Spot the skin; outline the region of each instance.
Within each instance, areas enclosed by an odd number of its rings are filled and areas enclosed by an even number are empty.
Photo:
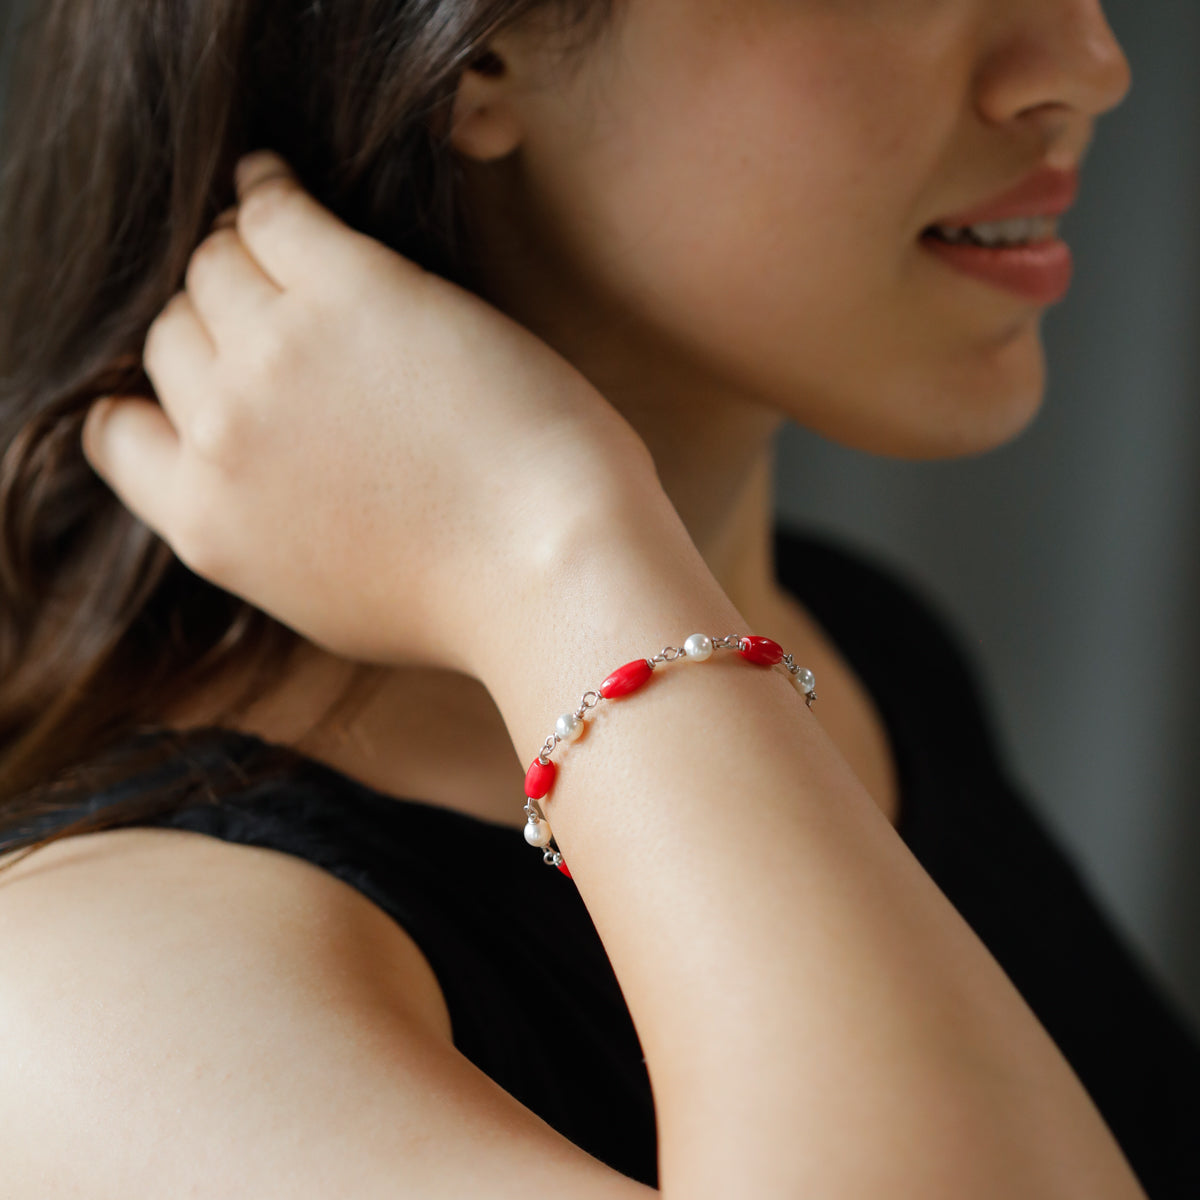
[[[861,686],[800,605],[776,584],[771,556],[773,436],[787,419],[867,453],[914,459],[973,456],[1003,446],[1031,424],[1044,397],[1043,307],[948,269],[919,245],[924,227],[1004,191],[1042,163],[1065,168],[1081,163],[1100,115],[1118,105],[1130,86],[1129,65],[1094,0],[617,0],[615,20],[567,71],[539,17],[492,40],[503,71],[464,74],[450,121],[478,252],[482,294],[572,360],[639,431],[654,456],[660,479],[703,557],[752,630],[777,638],[823,681],[816,715],[886,811],[895,788],[885,738]],[[396,667],[350,720],[305,738],[352,664],[307,644],[282,683],[236,724],[271,740],[292,743],[373,786],[519,827],[524,766],[487,691],[473,677]],[[171,724],[202,723],[221,687],[168,712]],[[472,756],[458,754],[464,725],[471,729]],[[548,730],[556,709],[575,697],[548,698]]]

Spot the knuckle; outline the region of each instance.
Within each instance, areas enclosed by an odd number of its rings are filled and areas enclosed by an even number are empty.
[[[172,542],[172,549],[181,562],[194,573],[215,583],[219,583],[223,580],[227,565],[219,543],[212,530],[203,519],[203,505],[193,504],[185,509],[178,522]]]
[[[239,422],[230,406],[209,401],[190,416],[185,438],[197,454],[209,462],[230,463],[237,443]]]
[[[212,269],[216,268],[225,254],[231,248],[231,239],[237,236],[230,230],[223,228],[208,235],[196,248],[191,255],[186,272],[185,287],[190,290]]]
[[[161,313],[151,321],[147,329],[143,342],[142,357],[145,362],[151,362],[156,356],[158,341],[162,331],[161,326],[162,317]]]
[[[269,222],[290,208],[297,189],[295,182],[286,176],[272,175],[255,184],[241,200],[239,208],[239,221],[249,225]]]
[[[188,303],[185,293],[176,291],[147,327],[143,348],[143,357],[148,360],[156,355],[160,343],[172,324],[182,313]]]
[[[252,391],[259,391],[277,383],[290,358],[289,344],[290,340],[285,331],[273,325],[264,325],[255,335],[244,350],[244,374]]]

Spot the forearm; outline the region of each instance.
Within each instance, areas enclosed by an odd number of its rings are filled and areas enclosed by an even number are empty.
[[[962,1200],[986,1197],[1105,1200],[1143,1195],[1113,1138],[1071,1069],[994,959],[909,853],[780,668],[754,667],[727,650],[704,662],[663,664],[642,691],[591,710],[582,738],[555,750],[559,776],[542,806],[613,964],[645,1050],[658,1113],[662,1189],[667,1197]],[[636,514],[576,536],[497,620],[498,640],[481,670],[525,763],[533,759],[561,713],[571,709],[617,665],[683,642],[689,634],[774,633],[748,627],[690,542],[668,502],[648,495]]]

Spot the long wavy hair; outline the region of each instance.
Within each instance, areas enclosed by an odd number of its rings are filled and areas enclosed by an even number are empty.
[[[306,189],[348,224],[463,286],[472,287],[469,246],[459,200],[460,172],[443,127],[463,69],[496,69],[485,42],[502,29],[545,11],[565,62],[590,43],[617,0],[74,0],[35,0],[0,13],[0,40],[11,75],[0,113],[0,829],[5,847],[33,850],[61,837],[127,824],[203,798],[217,803],[231,779],[202,772],[61,822],[85,798],[169,759],[186,758],[186,735],[154,725],[166,702],[200,689],[232,664],[248,669],[247,685],[212,721],[234,718],[274,678],[303,639],[293,630],[186,569],[166,543],[125,508],[82,456],[80,426],[92,401],[108,393],[156,398],[140,361],[148,326],[183,282],[188,261],[219,212],[235,203],[233,165],[246,151],[267,146],[287,159]],[[379,669],[364,663],[317,725],[368,690]],[[257,764],[265,775],[278,765],[269,754]]]

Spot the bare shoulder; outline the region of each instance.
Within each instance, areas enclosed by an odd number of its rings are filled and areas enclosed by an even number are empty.
[[[64,945],[84,949],[94,937],[111,939],[105,957],[121,972],[148,946],[157,947],[156,966],[183,971],[199,950],[232,961],[251,948],[256,955],[305,955],[314,986],[321,986],[326,972],[341,976],[355,968],[377,988],[392,992],[429,1031],[451,1040],[450,1016],[432,968],[411,936],[352,886],[301,858],[268,848],[244,845],[185,830],[140,827],[69,837],[38,850],[0,873],[0,945],[54,938],[56,962]],[[21,852],[0,855],[0,868]],[[44,960],[31,945],[32,964]]]
[[[186,831],[140,827],[81,835],[45,847],[0,873],[0,1027],[5,1030],[4,1064],[0,1072],[0,1155],[5,1163],[5,1194],[18,1200],[67,1195],[93,1198],[178,1194],[199,1197],[429,1197],[565,1194],[602,1200],[627,1200],[656,1193],[606,1167],[560,1135],[457,1052],[437,979],[416,944],[391,918],[349,885],[301,858]]]

